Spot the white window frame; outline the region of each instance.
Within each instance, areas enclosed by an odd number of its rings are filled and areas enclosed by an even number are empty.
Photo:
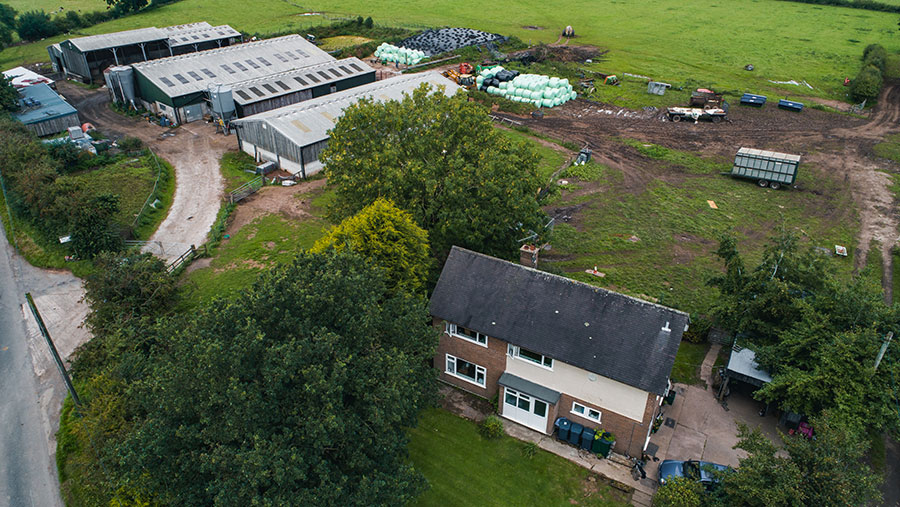
[[[488,348],[488,336],[482,333],[469,329],[476,333],[477,337],[484,337],[484,343],[482,343],[476,338],[474,338],[458,331],[458,327],[462,327],[454,323],[446,322],[445,320],[445,333],[451,336],[463,339],[469,342],[474,343],[483,347]]]
[[[535,365],[548,370],[553,371],[553,365],[554,359],[546,355],[535,352],[529,349],[526,349],[527,351],[541,356],[542,358],[540,363],[530,358],[521,356],[521,347],[508,344],[507,354],[530,364]],[[550,365],[544,364],[549,361]]]
[[[573,401],[571,412],[573,414],[580,417],[600,423],[602,415],[600,411],[580,403]],[[591,416],[591,412],[596,413],[596,417]],[[582,409],[578,412],[577,408]]]
[[[446,354],[445,367],[445,373],[470,383],[486,389],[486,368],[467,360],[454,356],[450,354]],[[456,363],[457,359],[474,365],[476,370],[475,379],[459,374]],[[484,383],[478,383],[477,379],[480,373]]]

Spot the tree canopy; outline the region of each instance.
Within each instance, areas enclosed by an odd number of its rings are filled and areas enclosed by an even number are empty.
[[[58,30],[48,14],[42,10],[32,10],[23,13],[18,16],[17,27],[17,31],[21,39],[28,41],[35,41],[57,34]]]
[[[380,197],[356,214],[343,220],[340,224],[332,228],[324,237],[317,241],[311,251],[322,252],[328,249],[339,251],[350,249],[360,254],[374,265],[385,270],[386,280],[389,289],[414,292],[422,288],[427,277],[430,260],[427,233],[416,225],[409,213],[396,207],[393,203]]]
[[[778,453],[779,449],[762,434],[758,428],[751,430],[745,425],[741,425],[739,433],[740,440],[736,447],[748,451],[748,456],[741,460],[736,471],[720,473],[722,491],[727,505],[742,505],[751,507],[796,506],[842,506],[865,505],[879,497],[878,485],[880,480],[862,460],[867,450],[867,443],[852,431],[847,431],[838,420],[825,416],[813,420],[817,438],[809,439],[800,435],[782,436],[786,456]]]
[[[756,361],[773,375],[773,380],[757,392],[757,397],[776,403],[783,409],[810,415],[833,411],[857,432],[866,427],[900,428],[900,395],[891,378],[900,379],[900,347],[897,339],[892,342],[878,371],[874,369],[875,359],[886,333],[897,328],[900,317],[897,306],[889,307],[883,301],[880,285],[864,277],[857,277],[849,283],[836,279],[822,255],[810,249],[800,250],[796,236],[781,234],[767,247],[759,265],[753,269],[746,269],[733,238],[725,236],[717,253],[725,262],[725,274],[712,280],[722,293],[716,311],[720,326],[745,334],[744,344],[756,350]]]
[[[18,110],[18,102],[19,96],[18,92],[12,84],[12,80],[0,74],[0,110],[12,112]]]
[[[367,269],[363,259],[351,252],[321,254],[303,253],[293,262],[267,273],[234,300],[219,300],[191,314],[161,319],[146,335],[160,345],[149,370],[136,379],[131,394],[137,416],[133,427],[109,453],[124,484],[137,485],[160,503],[182,505],[354,505],[406,504],[425,488],[424,478],[411,467],[406,456],[406,428],[416,424],[418,411],[435,398],[435,372],[427,363],[436,345],[436,333],[429,324],[425,298],[388,294],[382,272]]]
[[[520,239],[543,229],[544,216],[538,204],[537,195],[540,184],[536,171],[538,158],[535,152],[524,144],[514,144],[494,128],[480,105],[466,101],[463,96],[448,97],[424,85],[401,101],[376,102],[366,99],[348,107],[332,131],[328,146],[321,157],[326,166],[330,183],[335,185],[337,195],[333,209],[336,218],[341,219],[356,213],[380,197],[385,197],[412,215],[418,225],[428,232],[433,256],[444,259],[452,246],[456,245],[504,258],[515,257]]]

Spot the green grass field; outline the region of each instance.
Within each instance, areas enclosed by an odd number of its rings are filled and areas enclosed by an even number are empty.
[[[458,417],[442,409],[430,409],[421,414],[418,426],[410,431],[410,458],[416,469],[426,477],[431,487],[412,505],[449,507],[474,505],[499,507],[532,505],[549,506],[580,505],[595,506],[627,506],[626,496],[599,479],[595,482],[586,481],[591,474],[588,470],[539,448],[532,457],[527,457],[525,443],[506,436],[496,440],[486,440],[479,435],[475,423]]]
[[[80,181],[90,187],[94,195],[107,193],[119,195],[120,201],[120,210],[114,218],[115,222],[124,227],[129,227],[132,223],[152,190],[157,176],[157,170],[150,156],[143,156],[121,160],[114,164],[90,171],[62,176],[58,180]]]
[[[555,42],[561,29],[571,23],[579,36],[570,44],[592,44],[611,50],[604,61],[585,66],[589,69],[642,74],[680,86],[709,86],[733,92],[748,90],[779,95],[811,95],[842,99],[846,91],[840,81],[857,73],[862,50],[868,43],[881,43],[892,53],[900,50],[895,14],[770,0],[742,1],[665,0],[646,2],[568,0],[559,4],[532,0],[493,3],[451,2],[435,4],[421,0],[412,1],[390,0],[374,3],[357,0],[315,1],[301,5],[275,0],[256,0],[240,3],[224,0],[183,0],[179,3],[87,28],[86,35],[154,25],[161,26],[206,20],[213,24],[227,23],[244,32],[274,33],[328,22],[323,16],[302,15],[309,12],[325,12],[329,17],[371,15],[378,24],[414,26],[463,26],[517,36],[528,43]],[[48,59],[44,46],[62,40],[63,36],[0,52],[0,68]],[[769,84],[768,80],[806,80],[813,88]],[[35,3],[16,0],[14,6],[36,5],[51,10],[54,4],[46,0]],[[615,100],[616,88],[602,91],[605,99]],[[757,68],[752,73],[742,70],[750,62]],[[93,1],[79,0],[74,5],[95,5]],[[524,26],[539,26],[540,30],[528,29]]]
[[[671,375],[671,381],[690,385],[701,384],[700,371],[700,367],[710,346],[707,342],[698,344],[682,341],[679,347],[673,367]]]
[[[500,132],[513,141],[519,143],[525,142],[530,144],[540,157],[540,161],[538,165],[538,173],[542,181],[548,181],[553,174],[562,167],[568,158],[571,152],[562,147],[547,141],[542,142],[536,138],[525,133],[514,130],[504,129],[500,129]]]
[[[726,160],[709,159],[652,145],[639,145],[638,152],[660,164],[658,176],[638,191],[627,185],[619,171],[602,166],[567,169],[562,175],[569,183],[547,209],[575,206],[580,208],[570,222],[560,221],[555,225],[551,250],[542,265],[576,279],[665,304],[692,313],[707,313],[718,293],[705,282],[722,268],[714,254],[720,235],[730,229],[738,235],[740,248],[750,266],[759,260],[764,245],[782,226],[808,238],[807,244],[832,248],[834,244],[853,246],[858,223],[854,204],[846,192],[840,192],[840,183],[810,166],[802,166],[797,181],[805,190],[765,190],[757,188],[754,183],[730,178],[718,173],[731,168]],[[842,276],[850,276],[853,260],[849,258],[833,258],[834,266]],[[606,276],[600,278],[584,271],[595,267]],[[635,146],[634,141],[622,140],[623,144]],[[718,209],[708,204],[711,199]]]

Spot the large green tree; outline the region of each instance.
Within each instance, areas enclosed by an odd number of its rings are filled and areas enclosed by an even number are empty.
[[[125,482],[155,494],[160,504],[176,505],[403,505],[416,497],[425,488],[425,479],[412,468],[406,454],[406,428],[416,424],[418,411],[434,400],[434,370],[427,365],[436,345],[436,332],[429,326],[425,298],[388,294],[382,273],[368,269],[358,254],[330,252],[322,255],[306,253],[266,274],[234,300],[219,300],[191,314],[163,320],[150,334],[168,350],[154,361],[153,369],[136,382],[133,393],[140,420],[111,454]]]
[[[815,505],[824,507],[865,505],[879,497],[878,485],[881,481],[862,460],[868,448],[866,442],[856,431],[848,430],[838,418],[824,416],[813,420],[816,437],[811,439],[798,435],[783,435],[783,453],[756,428],[752,430],[745,425],[740,426],[738,448],[747,451],[748,456],[741,460],[736,471],[720,473],[725,504],[766,507]]]
[[[416,225],[409,213],[396,207],[393,202],[380,198],[355,215],[347,218],[328,232],[324,237],[317,241],[311,251],[322,252],[331,249],[338,251],[349,249],[359,253],[373,265],[385,270],[389,289],[414,292],[422,288],[426,279],[430,262],[430,255],[427,234],[424,230]]]
[[[70,233],[73,253],[82,258],[91,258],[104,251],[115,252],[121,250],[123,242],[117,226],[112,220],[113,215],[119,211],[119,196],[114,194],[102,194],[91,197],[71,210],[72,216],[70,224]]]
[[[16,111],[18,108],[18,102],[19,96],[18,92],[12,84],[12,80],[0,74],[0,110],[7,111]]]
[[[21,39],[28,41],[34,41],[58,34],[58,29],[47,13],[42,10],[33,10],[22,13],[18,18],[17,23],[17,31]]]
[[[773,380],[756,393],[758,398],[776,403],[783,409],[814,415],[827,411],[835,412],[849,426],[858,431],[865,427],[898,428],[898,393],[892,379],[900,379],[900,348],[896,339],[891,343],[884,360],[876,371],[875,360],[886,333],[896,329],[900,319],[898,307],[885,305],[879,284],[862,275],[849,282],[837,279],[828,267],[827,258],[809,249],[800,249],[795,236],[782,234],[767,247],[759,265],[752,269],[745,268],[733,237],[724,237],[718,253],[725,262],[726,272],[712,281],[722,291],[715,314],[723,327],[746,334],[747,345],[755,349],[758,363],[773,375]]]
[[[494,128],[481,107],[461,96],[448,97],[424,85],[401,101],[376,102],[363,99],[347,109],[332,131],[328,147],[322,154],[330,184],[335,185],[337,195],[334,206],[336,217],[341,219],[356,213],[379,197],[385,197],[412,214],[417,224],[428,232],[433,254],[439,259],[444,258],[454,244],[499,257],[512,258],[516,253],[520,240],[533,232],[542,232],[543,218],[537,199],[540,183],[536,171],[538,158],[535,152],[523,144],[514,144]]]

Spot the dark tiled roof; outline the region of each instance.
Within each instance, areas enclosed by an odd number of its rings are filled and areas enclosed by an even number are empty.
[[[469,328],[649,392],[663,395],[689,315],[679,311],[453,246],[431,299],[431,312],[434,316]]]

